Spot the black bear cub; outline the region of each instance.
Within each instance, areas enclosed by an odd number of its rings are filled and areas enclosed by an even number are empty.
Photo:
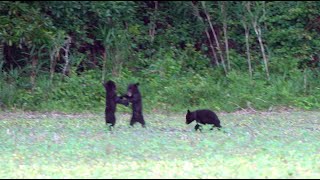
[[[212,111],[207,109],[202,109],[204,110],[198,110],[191,112],[188,109],[186,116],[186,124],[189,124],[195,120],[196,120],[197,123],[195,127],[196,132],[199,128],[200,132],[202,129],[201,125],[198,124],[213,124],[213,127],[209,130],[213,130],[214,127],[217,127],[219,131],[222,126],[220,125],[220,121],[216,114]]]
[[[116,89],[116,83],[110,80],[102,85],[105,87],[106,93],[106,100],[105,117],[106,125],[111,124],[109,127],[110,129],[111,130],[114,126],[116,122],[115,111],[116,113],[116,107],[117,103],[127,106],[129,105],[129,103],[128,101],[117,96]]]
[[[132,126],[137,122],[138,122],[143,126],[141,127],[145,127],[145,123],[143,115],[142,99],[141,94],[138,87],[139,85],[139,83],[134,83],[136,84],[129,84],[127,91],[127,94],[126,94],[120,97],[122,98],[125,97],[131,104],[132,102],[132,115],[130,123],[131,127]]]

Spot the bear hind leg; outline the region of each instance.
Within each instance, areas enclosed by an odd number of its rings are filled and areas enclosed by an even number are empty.
[[[196,124],[195,129],[196,132],[199,128],[200,133],[201,131],[202,133],[202,126],[198,124]]]

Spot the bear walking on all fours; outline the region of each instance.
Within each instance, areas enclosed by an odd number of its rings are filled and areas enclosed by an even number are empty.
[[[109,127],[110,129],[111,130],[114,126],[116,122],[115,111],[116,113],[116,107],[117,103],[127,106],[129,105],[129,103],[126,99],[122,99],[116,95],[116,83],[110,80],[102,85],[105,87],[106,93],[106,100],[105,117],[106,125],[111,124]]]
[[[130,123],[131,127],[132,126],[137,122],[138,122],[143,126],[141,127],[145,127],[145,123],[143,115],[142,99],[141,94],[138,87],[139,85],[139,83],[135,83],[137,84],[129,84],[127,92],[128,93],[122,96],[121,97],[121,98],[125,97],[131,104],[132,102],[132,115]]]
[[[214,127],[217,127],[219,131],[221,127],[219,118],[217,116],[214,112],[210,110],[205,109],[203,110],[198,110],[191,112],[188,109],[186,116],[186,124],[189,124],[195,120],[196,120],[197,123],[195,127],[196,132],[199,129],[201,132],[202,128],[200,124],[213,124],[213,127],[209,130],[213,130]]]

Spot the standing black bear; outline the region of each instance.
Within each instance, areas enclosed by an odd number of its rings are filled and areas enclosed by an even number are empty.
[[[145,127],[145,123],[142,110],[143,110],[142,105],[142,99],[141,94],[138,87],[139,85],[139,83],[135,83],[137,84],[129,84],[127,92],[128,93],[120,97],[125,97],[128,101],[132,103],[132,115],[130,123],[131,127],[132,126],[137,122],[138,122],[143,126],[141,127]]]
[[[209,130],[213,130],[214,127],[217,127],[219,131],[221,127],[219,118],[217,116],[214,112],[210,110],[205,109],[203,110],[198,110],[191,112],[190,113],[189,109],[186,115],[186,124],[189,124],[195,120],[196,120],[197,123],[195,127],[196,132],[199,129],[201,132],[202,128],[199,124],[213,124],[213,127]]]
[[[126,106],[130,105],[128,101],[117,96],[116,91],[116,83],[110,80],[102,85],[105,87],[106,93],[106,100],[105,117],[106,125],[111,124],[109,127],[110,129],[111,130],[114,126],[116,122],[115,111],[116,113],[116,104],[118,103]]]

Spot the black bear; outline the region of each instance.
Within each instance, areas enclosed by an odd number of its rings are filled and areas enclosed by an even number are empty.
[[[189,124],[195,120],[196,120],[197,123],[195,127],[196,132],[199,128],[200,132],[202,129],[201,125],[198,124],[213,124],[213,127],[209,130],[213,130],[214,127],[217,127],[219,131],[222,126],[220,125],[220,121],[216,114],[212,111],[207,109],[202,109],[204,110],[198,110],[191,112],[188,109],[186,116],[186,124]]]
[[[111,130],[114,126],[116,122],[115,114],[116,110],[116,107],[117,103],[127,106],[129,105],[129,103],[128,101],[117,96],[116,91],[116,83],[111,80],[107,81],[109,82],[103,83],[104,88],[105,86],[106,94],[106,100],[105,117],[106,125],[111,124],[109,127],[110,129]]]
[[[128,92],[124,95],[120,97],[122,98],[125,97],[131,104],[132,102],[132,115],[130,123],[131,127],[132,126],[137,122],[138,122],[143,126],[141,127],[145,127],[145,123],[142,110],[143,110],[142,103],[142,99],[141,94],[138,87],[139,85],[139,83],[134,83],[136,84],[129,84],[127,91]]]

